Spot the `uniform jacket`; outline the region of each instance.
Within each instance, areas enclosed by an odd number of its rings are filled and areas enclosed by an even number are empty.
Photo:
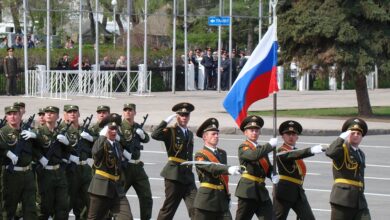
[[[290,152],[277,156],[277,164],[279,172],[279,175],[282,175],[294,178],[295,179],[303,181],[306,173],[306,169],[304,163],[302,159],[308,157],[313,156],[309,148],[297,150],[285,144],[279,148],[277,152],[283,152],[291,150],[296,150],[291,152]],[[286,201],[295,202],[299,199],[306,198],[303,188],[301,184],[294,183],[290,181],[281,179],[276,186],[275,196]],[[300,167],[303,162],[304,170]]]
[[[350,147],[348,143],[341,138],[338,138],[330,145],[325,154],[333,160],[333,177],[335,180],[340,178],[345,179],[361,182],[363,185],[363,187],[360,187],[349,184],[343,183],[334,183],[331,193],[330,198],[330,203],[343,206],[352,208],[363,209],[367,208],[367,204],[366,199],[364,195],[364,174],[365,164],[365,157],[364,153],[360,149],[360,158],[356,151]]]
[[[167,127],[167,123],[163,120],[154,131],[151,135],[153,139],[158,140],[164,142],[168,157],[175,157],[184,160],[188,161],[192,161],[193,157],[193,133],[188,130],[188,138],[186,138],[180,127],[176,124],[171,127]],[[160,175],[166,179],[175,180],[180,182],[184,184],[190,184],[194,183],[194,176],[191,165],[180,165],[180,163],[170,160],[168,160]]]
[[[135,134],[136,129],[138,128],[142,129],[138,123],[134,122],[134,124],[130,124],[127,120],[123,120],[121,126],[121,130],[120,143],[124,149],[131,153],[132,154],[131,159],[136,160],[140,159],[141,152],[142,146],[141,148],[141,143],[148,143],[150,139],[148,134],[144,131],[145,137],[142,141],[138,135],[139,134]],[[133,138],[137,138],[139,140],[132,140]],[[130,147],[133,143],[134,146],[132,148]]]
[[[73,125],[69,127],[69,128],[65,135],[68,139],[70,144],[71,154],[72,154],[79,157],[80,161],[84,161],[88,158],[91,158],[91,149],[93,145],[92,143],[87,140],[83,139],[80,135],[82,131],[82,127],[81,126],[75,127]],[[66,125],[64,122],[62,125],[61,123],[61,129],[64,129]]]
[[[120,177],[121,173],[121,168],[120,164],[122,156],[122,149],[120,145],[116,140],[114,143],[115,147],[109,142],[105,136],[100,136],[95,142],[93,146],[92,153],[94,161],[94,167],[96,171],[100,170],[110,175]],[[95,173],[91,181],[88,191],[89,193],[100,196],[105,196],[110,198],[121,197],[125,196],[125,192],[120,179],[116,181],[105,177]]]
[[[3,63],[4,69],[4,73],[9,76],[17,76],[18,74],[17,60],[16,57],[12,57],[6,56],[4,59]]]
[[[205,55],[202,60],[201,63],[204,67],[208,69],[212,69],[214,66],[213,58],[212,55],[208,56],[209,55]]]
[[[272,166],[268,158],[268,153],[272,151],[272,147],[270,144],[254,146],[250,141],[246,141],[239,146],[238,153],[240,164],[246,167],[246,172],[251,175],[256,177],[263,178],[270,177]],[[253,199],[260,201],[265,201],[270,200],[270,198],[264,182],[261,183],[241,177],[236,190],[235,195],[240,198]],[[268,166],[268,170],[264,169],[263,165]],[[262,159],[262,162],[258,161]],[[264,163],[264,165],[261,164]]]
[[[1,157],[3,157],[4,164],[7,165],[11,164],[11,161],[6,155],[9,150],[14,153],[19,141],[20,141],[20,131],[21,130],[10,127],[8,124],[6,125],[0,129],[0,151]],[[33,157],[36,157],[38,153],[36,149],[34,148],[33,147],[31,140],[26,140],[28,141],[23,140],[23,145],[22,150],[18,156],[18,161],[16,165],[15,166],[25,167],[26,166],[30,165],[31,161],[32,161]]]
[[[227,188],[221,190],[213,189],[201,186],[198,190],[194,202],[194,208],[217,212],[224,212],[229,210],[230,195]],[[201,183],[210,183],[216,185],[224,185],[228,186],[228,183],[224,183],[222,179],[221,175],[228,175],[228,166],[217,165],[215,164],[205,165],[201,165],[197,164],[196,169]],[[227,164],[227,155],[225,151],[221,149],[217,148],[219,156],[219,162],[223,164]],[[200,151],[195,154],[195,159],[198,161],[211,161],[211,159],[207,157],[208,156]],[[204,146],[203,150],[209,152],[213,154],[211,150]]]

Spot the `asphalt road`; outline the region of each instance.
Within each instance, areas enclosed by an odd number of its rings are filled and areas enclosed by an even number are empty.
[[[388,219],[390,215],[390,187],[388,187],[390,182],[390,146],[388,146],[389,136],[384,135],[366,136],[361,145],[362,150],[366,153],[366,172],[365,176],[366,184],[365,194],[367,199],[372,218],[376,220]],[[316,219],[321,220],[330,219],[330,211],[329,198],[332,182],[331,160],[323,154],[305,159],[308,171],[304,186],[308,198],[314,213]],[[152,140],[144,146],[141,158],[145,163],[145,168],[150,180],[154,202],[152,218],[156,219],[160,208],[164,200],[164,182],[159,173],[166,162],[167,158],[162,142]],[[240,135],[221,135],[220,138],[219,146],[227,151],[228,155],[228,163],[234,165],[238,165],[237,148],[244,137]],[[312,136],[300,136],[297,147],[302,148],[312,146],[316,144],[330,144],[336,137]],[[130,189],[127,194],[134,217],[139,218],[139,209],[138,200],[134,190]],[[174,219],[178,220],[189,219],[184,202],[182,202],[177,211]],[[233,195],[239,179],[238,175],[230,178],[230,190]],[[231,212],[234,219],[237,207],[237,197],[232,196],[233,202]],[[201,139],[195,138],[195,150],[199,150],[202,146]],[[267,187],[271,193],[272,187],[271,182],[267,180]],[[291,211],[288,219],[295,219],[295,213]],[[266,141],[271,137],[267,136],[262,136],[260,140]]]

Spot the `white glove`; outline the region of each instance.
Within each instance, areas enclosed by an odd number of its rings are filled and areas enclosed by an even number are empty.
[[[138,129],[137,127],[136,132],[139,136],[141,139],[142,140],[146,139],[145,138],[145,134],[143,130],[139,128]]]
[[[324,152],[323,151],[323,147],[320,145],[316,145],[312,147],[311,146],[310,150],[312,154],[316,154]]]
[[[94,163],[94,160],[91,158],[87,158],[87,160],[86,161],[89,166],[92,167]]]
[[[230,198],[229,203],[229,210],[232,206],[232,200]]]
[[[119,142],[121,138],[120,138],[119,134],[116,134],[115,140]]]
[[[106,135],[108,131],[108,126],[105,126],[99,133],[100,136],[106,136]]]
[[[90,142],[93,142],[93,137],[88,133],[84,131],[79,135],[82,137],[82,138]]]
[[[41,166],[46,167],[48,163],[48,161],[46,157],[42,156],[39,160],[39,162],[43,165]]]
[[[351,133],[351,130],[348,130],[346,131],[342,133],[341,133],[339,137],[345,140],[345,139],[349,137]]]
[[[271,180],[273,184],[277,184],[279,181],[280,177],[277,173],[275,176],[272,172],[271,175]]]
[[[278,139],[276,138],[272,138],[269,140],[269,144],[273,147],[276,147],[278,143]]]
[[[72,155],[70,155],[69,160],[73,162],[78,165],[80,164],[80,162],[79,157]]]
[[[21,133],[22,138],[25,140],[27,140],[31,138],[35,139],[37,137],[35,133],[31,131],[25,130],[24,129]]]
[[[164,121],[169,124],[177,115],[175,114],[168,116]]]
[[[127,160],[131,160],[131,155],[133,155],[126,150],[123,151],[123,155]]]
[[[9,159],[11,159],[13,165],[16,165],[18,161],[18,156],[16,156],[13,152],[9,151],[8,151],[6,155]]]
[[[239,166],[230,166],[228,169],[228,173],[231,175],[237,175],[241,174],[241,167]]]
[[[70,164],[70,161],[64,158],[62,158],[62,161],[67,164]]]
[[[65,136],[61,134],[60,134],[58,135],[57,136],[57,140],[65,145],[69,145],[69,141],[66,136]]]

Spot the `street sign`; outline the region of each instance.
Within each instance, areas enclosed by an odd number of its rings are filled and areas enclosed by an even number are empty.
[[[211,26],[229,26],[230,24],[230,17],[228,16],[209,16],[208,19],[208,25]]]

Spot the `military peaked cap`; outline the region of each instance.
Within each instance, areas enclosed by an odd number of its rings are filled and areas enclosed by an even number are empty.
[[[345,121],[345,122],[342,127],[342,132],[344,132],[348,130],[357,130],[361,132],[363,137],[364,136],[365,136],[368,130],[368,127],[366,123],[363,119],[359,118],[355,117],[357,118],[351,118]]]
[[[20,110],[18,106],[8,106],[4,108],[5,114],[7,114],[11,112],[19,112],[19,110]]]
[[[190,103],[184,102],[176,104],[172,107],[172,111],[173,111],[179,114],[188,114],[194,110],[196,108]]]
[[[211,131],[218,131],[219,123],[217,119],[213,118],[209,118],[200,125],[196,133],[196,134],[198,137],[202,137],[204,132]]]
[[[15,102],[13,105],[13,106],[21,108],[25,108],[25,103],[23,102]]]
[[[136,110],[136,105],[132,103],[127,103],[129,104],[124,104],[123,109],[123,110],[127,109]]]
[[[300,135],[303,129],[301,125],[301,124],[296,121],[292,120],[288,120],[279,125],[279,134],[282,135],[285,133],[292,132],[297,134]]]
[[[64,105],[64,111],[66,112],[73,111],[76,110],[74,111],[79,111],[79,107],[76,105]]]
[[[253,116],[247,116],[242,122],[240,126],[240,128],[243,132],[244,131],[249,128],[258,128],[258,129],[262,128],[264,124],[264,120],[259,116],[251,115]]]
[[[101,111],[105,111],[110,112],[110,107],[106,105],[101,105],[99,106],[98,106],[96,111],[98,112]]]
[[[45,112],[50,112],[59,113],[59,108],[54,106],[48,106],[45,108]]]
[[[44,114],[45,112],[45,108],[39,108],[38,113],[39,114]]]
[[[111,113],[110,115],[106,117],[99,123],[99,127],[102,128],[106,126],[120,126],[121,124],[122,119],[120,115],[116,113]]]

